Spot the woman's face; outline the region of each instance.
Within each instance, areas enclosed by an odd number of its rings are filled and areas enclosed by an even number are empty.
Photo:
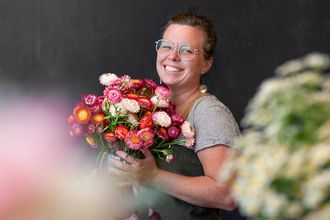
[[[198,28],[186,25],[172,24],[165,31],[163,35],[163,40],[169,40],[177,44],[174,49],[169,55],[165,56],[157,54],[156,68],[160,78],[169,88],[176,88],[178,87],[188,89],[192,89],[198,87],[200,84],[200,80],[201,76],[207,72],[211,66],[213,59],[205,60],[203,55],[204,35],[202,31]],[[178,45],[182,44],[188,44],[197,49],[198,49],[199,53],[196,53],[192,60],[188,61],[181,59],[178,53]]]

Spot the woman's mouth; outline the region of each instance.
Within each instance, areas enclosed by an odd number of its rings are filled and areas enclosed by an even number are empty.
[[[165,65],[165,69],[168,71],[173,72],[178,72],[183,70],[176,67]]]

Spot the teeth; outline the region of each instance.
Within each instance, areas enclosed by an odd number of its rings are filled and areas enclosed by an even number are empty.
[[[166,70],[174,72],[176,72],[180,71],[180,69],[170,66],[166,66],[166,68],[165,66]]]

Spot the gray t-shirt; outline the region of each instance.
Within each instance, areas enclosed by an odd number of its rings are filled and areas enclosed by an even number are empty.
[[[196,138],[194,148],[195,152],[210,147],[221,144],[227,146],[232,147],[233,141],[240,133],[239,127],[233,116],[231,112],[217,97],[213,95],[204,96],[199,99],[195,102],[188,115],[187,120],[191,123],[195,130],[195,136]]]

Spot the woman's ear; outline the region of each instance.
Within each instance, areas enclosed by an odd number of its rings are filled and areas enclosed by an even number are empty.
[[[208,58],[210,59],[204,61],[204,65],[201,71],[202,75],[203,75],[207,72],[208,72],[211,67],[212,67],[213,63],[213,57]]]

